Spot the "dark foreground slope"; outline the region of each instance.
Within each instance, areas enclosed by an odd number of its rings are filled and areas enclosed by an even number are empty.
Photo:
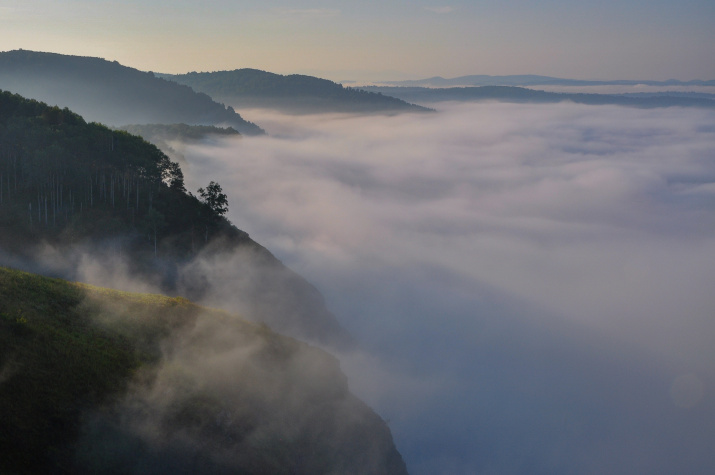
[[[244,108],[270,108],[292,113],[339,112],[359,113],[424,112],[430,110],[392,97],[352,88],[345,88],[340,84],[327,80],[305,75],[281,75],[254,69],[240,69],[231,71],[192,73],[177,75],[159,75],[164,78],[192,87],[194,90],[208,94],[216,100]]]
[[[200,199],[185,190],[181,168],[153,145],[124,131],[114,131],[96,123],[88,124],[79,116],[66,109],[62,109],[0,91],[0,262],[74,279],[89,279],[94,283],[125,288],[150,288],[164,292],[177,293],[208,304],[229,309],[296,337],[324,343],[343,344],[350,340],[325,306],[322,297],[314,287],[279,262],[272,254],[230,223],[205,200]]]
[[[182,298],[170,298],[158,295],[126,293],[0,268],[0,473],[34,474],[38,473],[309,474],[406,474],[406,470],[385,423],[349,392],[346,381],[334,356],[225,312],[199,307]]]
[[[90,120],[116,126],[128,124],[165,123],[184,123],[192,125],[212,125],[221,124],[234,127],[239,132],[250,135],[259,134],[263,132],[258,126],[245,120],[231,108],[215,102],[207,95],[194,92],[191,88],[158,78],[151,73],[144,72],[99,58],[73,56],[39,52],[19,50],[0,53],[0,88],[51,104],[69,108]]]
[[[686,107],[715,108],[715,101],[707,97],[696,97],[672,95],[624,95],[581,93],[560,93],[535,90],[521,87],[500,86],[460,87],[436,88],[416,87],[369,86],[362,89],[372,92],[377,92],[399,98],[408,101],[424,104],[446,101],[475,102],[482,101],[494,101],[516,103],[550,103],[569,102],[592,105],[614,105],[643,108],[672,107]]]

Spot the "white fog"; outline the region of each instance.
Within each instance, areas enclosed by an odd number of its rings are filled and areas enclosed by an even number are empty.
[[[643,110],[610,106],[491,104],[440,104],[435,114],[384,116],[285,116],[258,110],[239,112],[268,131],[266,137],[219,140],[184,148],[187,189],[194,190],[215,179],[229,196],[229,219],[320,289],[337,318],[360,342],[362,351],[340,356],[352,389],[388,421],[411,473],[553,473],[554,468],[581,473],[670,473],[683,467],[690,474],[715,462],[710,446],[715,437],[715,318],[715,112],[674,108]]]

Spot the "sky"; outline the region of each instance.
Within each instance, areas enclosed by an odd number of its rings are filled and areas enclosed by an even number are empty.
[[[0,51],[22,49],[101,57],[143,70],[170,73],[222,70],[249,67],[285,74],[304,73],[335,80],[401,80],[436,76],[451,77],[473,74],[536,74],[579,79],[715,79],[715,3],[708,0],[606,0],[599,2],[560,0],[531,1],[461,0],[446,2],[392,0],[355,2],[346,0],[284,1],[248,1],[84,0],[3,0],[0,4]]]
[[[360,342],[363,351],[338,355],[352,390],[388,421],[411,474],[538,473],[712,473],[715,462],[710,445],[715,435],[715,326],[712,284],[715,280],[715,132],[713,111],[678,108],[644,110],[606,105],[478,104],[438,104],[436,114],[358,117],[345,115],[285,116],[263,111],[243,111],[244,116],[266,128],[268,136],[218,141],[181,148],[188,190],[217,179],[229,196],[229,219],[319,288],[338,319]]]

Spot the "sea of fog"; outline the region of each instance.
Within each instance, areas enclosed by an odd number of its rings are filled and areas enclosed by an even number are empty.
[[[715,473],[715,155],[715,111],[674,108],[643,110],[611,106],[494,104],[441,104],[435,114],[380,116],[319,115],[287,116],[264,111],[241,111],[243,116],[268,130],[265,137],[216,140],[183,148],[188,189],[194,190],[216,179],[229,197],[229,219],[319,288],[339,320],[360,342],[362,349],[339,357],[352,389],[387,421],[412,474]]]

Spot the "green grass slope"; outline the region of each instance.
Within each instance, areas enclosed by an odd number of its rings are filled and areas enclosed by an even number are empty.
[[[346,380],[336,360],[326,353],[225,312],[197,306],[185,299],[115,291],[36,275],[0,267],[0,473],[100,473],[405,474],[405,466],[383,421],[348,391]]]

